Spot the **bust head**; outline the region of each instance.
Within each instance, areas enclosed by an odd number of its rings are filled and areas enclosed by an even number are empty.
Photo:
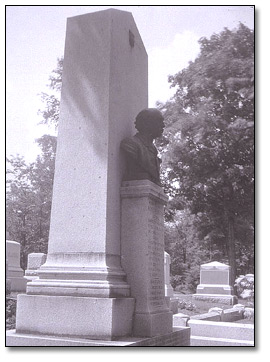
[[[164,118],[159,110],[155,108],[147,108],[139,112],[139,113],[136,118],[135,125],[136,129],[140,132],[139,133],[149,136],[150,136],[154,139],[161,136],[163,132],[164,126]]]

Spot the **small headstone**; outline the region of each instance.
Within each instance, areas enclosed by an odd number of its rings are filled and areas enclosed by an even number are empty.
[[[165,286],[165,296],[168,297],[173,297],[174,294],[173,289],[170,283],[170,268],[171,260],[170,255],[166,252],[164,252],[164,268]]]
[[[231,276],[231,267],[225,264],[215,261],[205,264],[201,265],[200,272],[200,283],[197,287],[196,294],[193,295],[194,299],[201,300],[207,300],[213,302],[218,302],[232,305],[237,302],[237,297],[233,293],[233,288],[230,284]]]
[[[6,249],[7,267],[6,279],[9,280],[10,288],[11,292],[17,292],[24,291],[25,293],[26,287],[26,281],[23,276],[24,276],[24,272],[20,266],[20,247],[21,249],[20,243],[19,243],[15,241],[6,240]]]

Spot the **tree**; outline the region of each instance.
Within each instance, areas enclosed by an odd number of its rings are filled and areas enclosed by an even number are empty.
[[[50,126],[53,125],[56,129],[58,125],[59,117],[60,100],[59,95],[61,91],[62,84],[63,62],[63,57],[57,59],[57,66],[52,72],[49,78],[50,82],[48,86],[50,89],[50,94],[43,92],[41,94],[41,99],[46,105],[44,110],[39,110],[38,114],[42,115],[43,119],[40,123],[45,124]]]
[[[192,215],[188,209],[180,210],[176,211],[173,220],[165,223],[165,250],[171,255],[171,283],[174,288],[181,285],[181,291],[184,291],[194,293],[199,282],[200,278],[200,264],[209,260],[209,253],[211,252],[207,247],[206,242],[201,242],[198,230],[196,226],[201,215]]]
[[[11,157],[7,159],[7,176],[6,209],[6,220],[7,230],[11,239],[20,242],[21,246],[21,265],[24,270],[27,264],[27,255],[31,252],[47,252],[52,192],[54,170],[56,147],[56,137],[48,135],[44,135],[36,141],[41,147],[42,152],[33,163],[27,165],[25,161],[21,156]]]
[[[28,165],[21,156],[12,156],[7,159],[7,182],[6,205],[6,214],[7,230],[11,238],[21,243],[21,266],[25,270],[27,262],[27,255],[31,252],[47,252],[52,194],[56,147],[57,138],[49,135],[44,135],[36,141],[41,149],[41,154],[37,156],[36,161]],[[63,58],[57,59],[57,66],[49,77],[49,82],[50,94],[45,93],[41,93],[41,97],[45,104],[45,109],[38,112],[43,118],[40,123],[49,125],[57,128],[59,115],[59,104],[60,106],[59,94],[61,89],[62,81]]]
[[[254,212],[254,91],[253,87],[254,77],[254,34],[250,29],[241,24],[238,28],[232,31],[225,28],[219,35],[215,34],[209,39],[204,38],[200,39],[201,51],[196,60],[190,63],[188,67],[175,75],[169,77],[170,84],[177,89],[172,100],[160,106],[164,113],[167,127],[167,132],[160,143],[164,150],[164,179],[167,190],[175,199],[174,206],[182,210],[185,204],[193,214],[203,213],[208,223],[198,223],[202,238],[213,244],[222,252],[220,258],[227,257],[233,271],[233,279],[240,268],[236,263],[239,251],[248,243],[244,234],[248,234],[249,245],[247,247],[251,252]]]

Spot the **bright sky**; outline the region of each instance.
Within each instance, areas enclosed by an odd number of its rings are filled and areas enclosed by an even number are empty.
[[[250,28],[254,27],[254,20],[253,7],[249,6],[112,6],[7,6],[6,11],[6,155],[19,154],[24,156],[28,162],[35,160],[38,149],[33,140],[48,132],[48,127],[37,125],[41,118],[37,113],[38,109],[45,107],[37,94],[50,91],[47,87],[49,75],[56,66],[58,57],[62,56],[64,52],[66,18],[113,7],[122,10],[132,12],[134,18],[148,54],[149,64],[149,106],[155,106],[156,101],[166,101],[172,96],[172,92],[167,81],[167,75],[176,73],[187,66],[188,62],[195,59],[199,51],[198,39],[204,36],[209,37],[214,33],[219,33],[225,26],[232,30],[241,22]]]

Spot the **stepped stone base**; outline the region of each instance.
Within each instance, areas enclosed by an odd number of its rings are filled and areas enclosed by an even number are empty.
[[[45,335],[64,336],[78,338],[86,338],[108,340],[112,340],[123,337],[132,335],[132,326],[135,298],[105,298],[61,296],[26,295],[21,293],[17,299],[16,329],[18,333],[24,333],[36,335]]]
[[[150,347],[159,346],[190,346],[190,327],[184,327],[182,328],[174,328],[172,333],[169,333],[161,336],[149,338],[139,338],[133,337],[123,338],[114,341],[98,340],[85,339],[73,337],[66,337],[42,335],[38,335],[22,333],[18,333],[14,330],[7,331],[6,336],[6,347],[33,346],[60,346],[58,347],[70,346],[109,347],[137,347],[146,346]]]

